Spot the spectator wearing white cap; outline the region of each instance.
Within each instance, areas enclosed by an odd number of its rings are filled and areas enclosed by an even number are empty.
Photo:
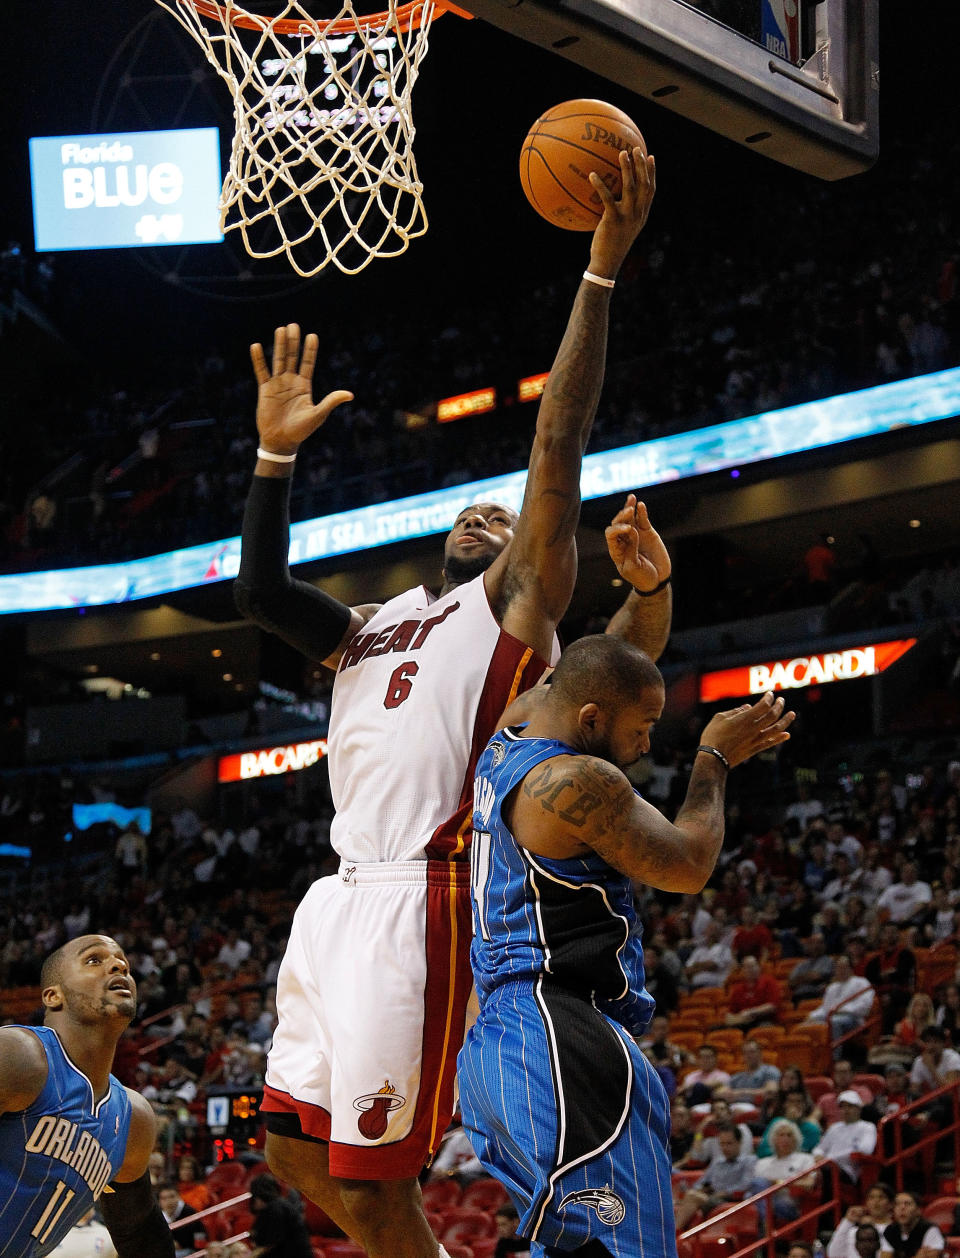
[[[853,1159],[855,1153],[870,1155],[875,1151],[877,1143],[877,1126],[861,1118],[863,1099],[858,1092],[851,1088],[841,1092],[837,1098],[841,1114],[840,1120],[830,1125],[813,1152],[815,1156],[825,1158],[835,1162],[843,1175],[852,1182],[859,1181],[860,1171]]]

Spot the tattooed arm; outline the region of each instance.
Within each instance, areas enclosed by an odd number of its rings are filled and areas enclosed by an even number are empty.
[[[624,774],[610,762],[591,756],[558,756],[535,767],[524,779],[508,804],[506,819],[517,842],[535,854],[563,860],[593,850],[617,870],[656,889],[672,892],[700,892],[713,870],[723,841],[725,784],[728,771],[719,757],[705,751],[696,757],[685,800],[673,824],[635,792]],[[793,713],[783,714],[783,699],[765,695],[757,704],[714,716],[702,734],[702,744],[717,749],[733,766],[788,739]]]
[[[518,842],[533,853],[559,859],[582,855],[590,848],[621,872],[662,891],[695,893],[703,888],[713,869],[722,844],[724,829],[723,804],[726,772],[718,759],[698,756],[683,807],[674,825],[650,804],[638,797],[622,772],[607,761],[585,757],[557,757],[538,766],[524,780],[513,801],[511,829]]]
[[[576,575],[575,532],[579,518],[581,461],[599,400],[605,366],[609,307],[612,289],[582,279],[562,342],[548,377],[539,412],[521,513],[511,544],[486,573],[485,584],[492,605],[506,630],[549,659],[553,631],[568,606]],[[604,204],[603,216],[593,236],[588,270],[598,276],[613,279],[647,219],[655,188],[655,164],[638,149],[620,156],[623,190],[616,202],[598,178],[591,182]]]

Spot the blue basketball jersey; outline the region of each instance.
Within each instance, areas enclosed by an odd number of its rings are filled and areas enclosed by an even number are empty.
[[[555,784],[537,783],[537,766],[558,756],[579,754],[560,741],[524,737],[509,728],[493,736],[478,764],[475,786],[472,873],[475,931],[471,959],[481,1007],[457,1061],[463,1126],[480,1161],[506,1187],[520,1215],[518,1234],[529,1240],[532,1258],[600,1242],[613,1258],[676,1258],[668,1144],[669,1102],[661,1081],[632,1038],[646,1027],[655,1003],[644,988],[642,949],[629,880],[592,852],[581,858],[549,861],[520,847],[500,811],[510,793],[526,776],[530,790],[549,789],[558,812],[571,804]]]
[[[35,1101],[27,1109],[0,1114],[0,1253],[6,1258],[38,1258],[51,1252],[98,1198],[123,1163],[130,1125],[131,1103],[124,1086],[111,1074],[108,1093],[97,1103],[91,1082],[67,1055],[54,1029],[47,1027],[29,1027],[45,1047],[48,1069],[47,1081]]]
[[[500,811],[511,790],[539,764],[556,756],[580,754],[557,740],[522,737],[517,730],[505,729],[494,735],[479,761],[475,778],[472,857],[474,936],[470,958],[480,1000],[506,981],[546,974],[557,983],[587,998],[635,1035],[645,1030],[654,1011],[654,999],[645,991],[641,930],[634,907],[631,881],[592,851],[582,858],[555,860],[532,854],[517,844]]]

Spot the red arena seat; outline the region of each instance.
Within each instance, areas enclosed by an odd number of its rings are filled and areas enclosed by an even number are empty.
[[[460,1204],[476,1209],[494,1211],[502,1204],[508,1200],[508,1194],[505,1188],[497,1181],[491,1178],[484,1178],[476,1181],[464,1189]]]
[[[429,1181],[422,1189],[422,1197],[424,1206],[435,1210],[439,1210],[459,1204],[461,1197],[461,1189],[459,1183],[452,1178]]]
[[[922,1209],[923,1217],[939,1228],[945,1237],[955,1232],[954,1220],[956,1207],[960,1204],[960,1197],[954,1196],[941,1196],[933,1199]]]
[[[472,1238],[496,1236],[496,1224],[490,1213],[461,1206],[444,1210],[445,1226],[442,1238],[443,1243],[449,1250],[451,1245],[470,1245]]]

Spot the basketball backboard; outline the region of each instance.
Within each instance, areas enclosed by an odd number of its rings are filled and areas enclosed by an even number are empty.
[[[470,11],[483,20],[563,56],[706,127],[775,160],[829,181],[868,169],[878,154],[878,0],[700,0],[697,6],[676,0],[467,0]]]

